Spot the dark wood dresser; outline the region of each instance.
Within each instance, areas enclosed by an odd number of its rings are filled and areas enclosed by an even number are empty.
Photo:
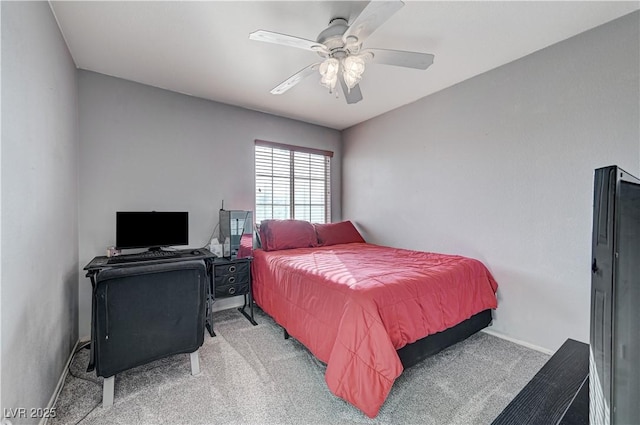
[[[589,345],[569,338],[494,421],[492,425],[520,425],[525,424],[534,425],[589,425]]]

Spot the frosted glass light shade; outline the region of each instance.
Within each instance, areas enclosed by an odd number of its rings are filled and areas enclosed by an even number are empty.
[[[321,84],[326,87],[332,92],[334,91],[337,83],[339,69],[340,67],[340,63],[337,59],[333,58],[329,58],[320,64],[319,71],[321,75]]]
[[[365,70],[365,63],[362,57],[354,55],[348,56],[343,60],[343,75],[346,85],[350,89],[356,86],[360,81]]]

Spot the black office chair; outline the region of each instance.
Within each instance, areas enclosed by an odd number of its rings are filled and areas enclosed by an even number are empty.
[[[206,265],[202,260],[178,262],[105,269],[97,274],[93,301],[95,310],[93,329],[94,358],[97,375],[105,378],[103,389],[103,407],[113,404],[114,377],[118,373],[174,354],[191,353],[192,374],[199,374],[198,348],[203,344],[205,323],[207,279]]]

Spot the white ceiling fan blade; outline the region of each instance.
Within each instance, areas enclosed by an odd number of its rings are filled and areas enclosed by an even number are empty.
[[[361,91],[359,85],[355,86],[349,90],[344,80],[342,73],[339,73],[339,79],[340,83],[345,99],[348,104],[355,104],[363,99]]]
[[[296,85],[305,78],[312,74],[317,70],[320,63],[315,63],[308,66],[299,71],[277,86],[271,90],[271,94],[282,94],[290,89]]]
[[[327,52],[326,47],[318,42],[297,37],[278,33],[264,30],[258,30],[250,33],[249,38],[252,40],[267,42],[277,44],[318,52]]]
[[[365,8],[355,19],[343,35],[343,40],[347,43],[362,42],[395,13],[405,5],[401,0],[381,1],[372,0]],[[353,40],[354,36],[358,40]]]
[[[367,62],[384,64],[396,66],[412,68],[426,70],[433,62],[434,58],[434,54],[407,51],[380,49],[367,49],[361,53],[369,52],[373,54],[373,58],[369,59]]]

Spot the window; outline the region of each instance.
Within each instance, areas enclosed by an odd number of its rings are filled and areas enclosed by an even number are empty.
[[[255,145],[256,193],[256,225],[265,219],[293,219],[305,220],[315,223],[325,223],[330,222],[330,162],[333,152],[285,145],[266,141],[256,140]]]

